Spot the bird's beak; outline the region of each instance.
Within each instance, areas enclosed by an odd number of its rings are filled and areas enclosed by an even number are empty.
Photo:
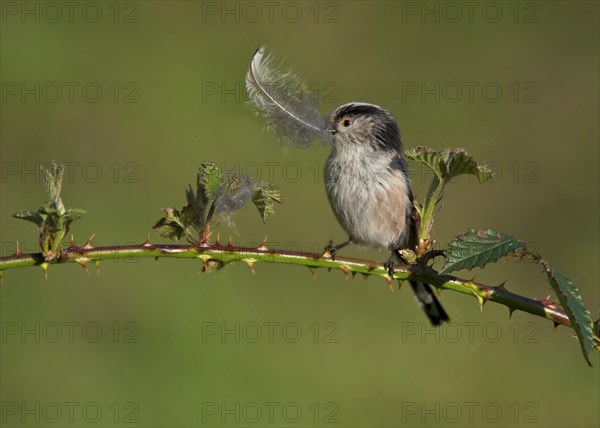
[[[328,126],[327,131],[333,135],[337,133],[338,132],[335,128],[331,127],[329,127]]]

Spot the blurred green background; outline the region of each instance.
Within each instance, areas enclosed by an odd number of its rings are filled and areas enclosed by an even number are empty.
[[[464,147],[478,159],[493,162],[499,176],[495,182],[481,186],[463,179],[448,188],[434,228],[440,246],[468,227],[491,227],[526,240],[577,285],[595,320],[598,316],[599,160],[599,8],[597,2],[479,2],[470,10],[463,2],[222,2],[160,1],[76,3],[3,1],[1,29],[1,255],[13,254],[18,239],[24,251],[37,251],[34,226],[10,217],[18,209],[36,209],[45,198],[36,168],[54,158],[71,166],[62,188],[65,203],[88,211],[71,229],[80,244],[93,232],[96,245],[140,243],[150,231],[153,242],[164,242],[150,229],[165,206],[183,206],[185,186],[193,182],[200,161],[213,160],[234,170],[277,183],[286,199],[268,225],[263,225],[252,206],[235,215],[235,231],[223,225],[218,230],[243,246],[260,242],[267,234],[272,246],[316,251],[331,238],[338,242],[345,238],[328,206],[320,172],[328,150],[318,144],[311,150],[283,149],[246,106],[243,78],[255,48],[263,43],[320,89],[323,114],[348,101],[366,101],[386,107],[398,119],[405,146]],[[430,328],[407,287],[391,292],[383,280],[345,280],[339,272],[319,271],[315,280],[304,267],[257,265],[255,276],[241,263],[216,273],[199,274],[200,263],[191,260],[109,260],[89,276],[78,266],[51,267],[47,281],[38,268],[7,271],[0,289],[2,426],[390,426],[497,426],[590,427],[599,425],[599,357],[592,355],[595,368],[587,368],[570,330],[521,312],[508,319],[506,308],[489,303],[481,314],[474,299],[447,291],[441,298],[454,323],[436,332]],[[480,272],[462,272],[492,285],[506,280],[510,290],[540,299],[552,293],[539,267],[526,263],[500,263]],[[416,196],[422,198],[430,177],[414,166],[411,173]],[[342,254],[385,261],[385,253],[351,247]]]

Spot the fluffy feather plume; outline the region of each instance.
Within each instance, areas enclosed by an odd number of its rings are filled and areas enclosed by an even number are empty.
[[[273,58],[265,52],[264,47],[260,47],[255,53],[249,66],[246,76],[246,86],[251,104],[266,119],[267,127],[276,133],[279,138],[298,147],[307,148],[317,139],[326,137],[324,120],[318,112],[318,100],[316,94],[308,90],[302,80],[296,75],[290,71],[284,72],[273,63]]]

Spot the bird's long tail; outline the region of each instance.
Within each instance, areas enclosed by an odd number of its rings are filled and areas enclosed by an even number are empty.
[[[424,283],[414,281],[410,281],[413,290],[418,304],[422,307],[430,321],[435,327],[445,321],[449,321],[449,317],[438,300],[436,296],[429,285]]]

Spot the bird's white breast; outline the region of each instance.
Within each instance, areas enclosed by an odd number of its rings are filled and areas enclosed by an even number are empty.
[[[390,169],[391,159],[388,154],[373,152],[368,150],[344,151],[337,152],[334,150],[326,162],[325,169],[326,189],[333,210],[341,225],[355,243],[381,248],[393,249],[405,246],[409,234],[407,220],[413,207],[409,198],[409,185],[402,169]]]

